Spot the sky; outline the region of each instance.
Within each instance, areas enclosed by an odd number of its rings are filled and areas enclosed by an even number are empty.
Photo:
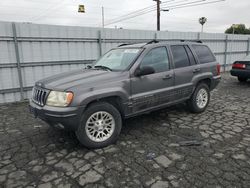
[[[107,23],[114,19],[146,7],[153,6],[157,3],[152,0],[0,0],[0,21],[5,21],[26,22],[42,24],[64,25],[75,26],[100,27],[102,26],[102,7],[104,7],[104,21]],[[226,0],[218,3],[192,7],[188,7],[180,9],[173,9],[168,12],[161,12],[161,31],[190,31],[197,32],[201,31],[201,26],[197,20],[201,17],[207,17],[207,22],[204,26],[204,32],[215,33],[222,33],[233,24],[243,23],[248,27],[250,27],[250,0]],[[156,30],[156,10],[147,14],[142,15],[138,17],[113,24],[104,26],[110,28],[116,28],[143,30]],[[173,6],[174,4],[178,4],[199,1],[197,0],[162,0],[162,2],[169,1],[161,7]],[[85,5],[85,13],[78,13],[78,7],[79,3]]]

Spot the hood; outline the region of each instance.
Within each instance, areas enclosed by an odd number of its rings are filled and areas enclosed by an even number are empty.
[[[47,89],[56,90],[60,91],[69,90],[73,87],[80,85],[84,85],[84,87],[91,87],[96,86],[103,83],[113,81],[114,79],[117,80],[117,78],[123,73],[119,72],[112,72],[103,70],[87,69],[84,69],[80,70],[72,71],[64,73],[63,73],[46,78],[41,80],[36,83],[36,85]]]

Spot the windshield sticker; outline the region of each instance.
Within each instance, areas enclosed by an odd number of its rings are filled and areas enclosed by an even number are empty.
[[[128,53],[138,53],[139,49],[127,49],[123,52]]]

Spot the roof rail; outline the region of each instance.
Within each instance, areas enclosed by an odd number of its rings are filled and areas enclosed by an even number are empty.
[[[117,46],[120,47],[128,45],[132,45],[129,43],[124,43]]]
[[[182,42],[190,42],[203,43],[201,40],[179,40]]]
[[[161,41],[159,41],[155,39],[153,40],[152,40],[146,43],[147,44],[159,43]]]

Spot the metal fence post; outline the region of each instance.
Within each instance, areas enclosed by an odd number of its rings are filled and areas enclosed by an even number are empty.
[[[17,70],[19,82],[20,90],[21,99],[23,102],[24,98],[24,93],[23,84],[22,75],[21,66],[20,57],[18,44],[17,35],[16,28],[16,24],[14,23],[12,23],[12,29],[14,42],[15,50],[16,60],[17,66]]]
[[[201,33],[199,31],[198,35],[197,39],[198,37],[198,40],[201,40]]]
[[[157,40],[157,32],[155,32],[154,35],[154,39]]]
[[[99,51],[99,55],[101,58],[102,54],[102,33],[100,29],[98,32],[98,37]]]
[[[224,73],[226,70],[227,62],[228,48],[228,35],[226,35],[225,44],[225,48],[224,61]]]
[[[248,38],[248,39],[247,43],[248,41],[247,48],[247,55],[249,55],[250,53],[250,38]]]

